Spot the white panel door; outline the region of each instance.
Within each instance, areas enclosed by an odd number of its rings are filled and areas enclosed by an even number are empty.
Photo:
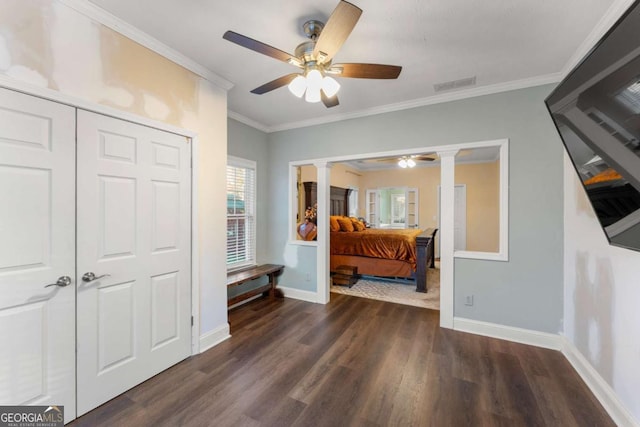
[[[78,262],[78,292],[77,297],[78,327],[78,415],[83,414],[189,356],[191,343],[190,260],[190,145],[184,137],[96,114],[78,110]],[[96,279],[84,278],[87,273],[95,275]]]
[[[67,422],[75,417],[75,110],[69,107],[0,88],[0,341],[0,405],[64,405]],[[57,282],[61,277],[60,285],[46,286]]]

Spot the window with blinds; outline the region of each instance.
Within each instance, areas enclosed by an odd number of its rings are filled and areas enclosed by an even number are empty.
[[[256,162],[237,158],[229,157],[227,169],[227,268],[232,269],[255,264],[256,260],[256,220],[255,216],[256,196]]]

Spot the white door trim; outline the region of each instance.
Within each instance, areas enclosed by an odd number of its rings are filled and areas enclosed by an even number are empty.
[[[193,159],[197,159],[198,145],[198,134],[195,132],[114,108],[87,101],[83,99],[62,93],[52,89],[37,86],[19,81],[0,74],[0,87],[2,87],[62,104],[111,117],[143,125],[190,138],[192,142],[191,174],[192,188],[192,231],[191,236],[192,240],[191,257],[192,266],[191,271],[192,314],[194,318],[194,324],[192,328],[192,355],[198,354],[200,349],[200,315],[198,257],[199,252],[197,211],[198,201],[198,191],[197,168]]]

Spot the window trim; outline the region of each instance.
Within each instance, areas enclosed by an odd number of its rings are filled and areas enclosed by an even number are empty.
[[[252,228],[249,233],[254,236],[253,246],[250,249],[250,259],[244,262],[231,265],[227,263],[226,266],[228,272],[236,271],[257,265],[257,204],[258,196],[257,181],[258,183],[257,175],[258,171],[256,161],[251,160],[230,155],[227,155],[227,167],[231,166],[232,167],[250,169],[254,170],[254,190],[253,195],[254,201],[250,204],[253,208],[253,217]],[[226,191],[226,184],[225,186],[225,193]]]

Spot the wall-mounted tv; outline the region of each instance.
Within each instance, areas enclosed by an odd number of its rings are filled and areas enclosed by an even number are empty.
[[[640,1],[636,1],[582,61],[559,85],[545,101],[595,212],[611,244],[640,251]]]

